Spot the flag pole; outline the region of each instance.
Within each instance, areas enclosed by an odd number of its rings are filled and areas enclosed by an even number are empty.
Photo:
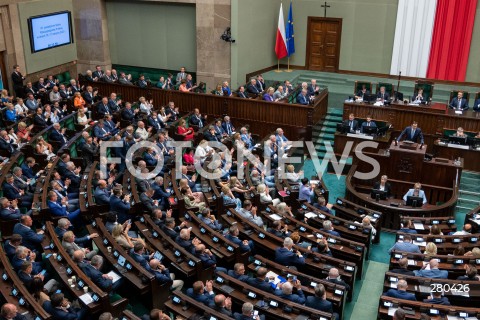
[[[292,72],[292,69],[290,69],[290,59],[288,56],[287,65],[287,70],[284,71],[286,72]]]
[[[277,70],[274,71],[278,73],[279,73],[284,71],[280,70],[279,63],[279,59],[277,59]]]

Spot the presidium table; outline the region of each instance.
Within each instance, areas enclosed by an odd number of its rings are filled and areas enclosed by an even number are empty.
[[[400,143],[391,142],[388,151],[384,149],[377,149],[372,152],[363,151],[364,155],[374,159],[380,164],[380,170],[372,179],[364,180],[355,177],[356,172],[366,173],[371,172],[373,168],[372,161],[361,160],[354,153],[352,166],[347,176],[346,181],[347,190],[346,195],[347,199],[361,205],[384,213],[383,228],[393,230],[400,229],[400,216],[440,217],[452,215],[457,201],[459,181],[463,167],[463,161],[454,161],[442,158],[425,158],[427,145]],[[416,182],[420,182],[428,200],[427,204],[420,208],[407,207],[403,200],[403,196]],[[371,199],[370,192],[375,182],[380,181],[381,175],[387,175],[391,188],[392,197],[385,200]]]
[[[447,104],[441,103],[433,103],[429,105],[414,105],[398,103],[393,103],[388,106],[375,106],[371,104],[352,102],[344,102],[343,118],[347,119],[349,114],[353,113],[355,117],[364,118],[368,115],[371,115],[373,119],[386,121],[392,124],[391,139],[396,139],[404,128],[410,125],[413,121],[417,122],[423,133],[427,152],[438,158],[445,158],[452,161],[460,157],[464,159],[464,169],[474,171],[480,172],[480,150],[465,147],[439,143],[438,139],[442,137],[444,129],[450,129],[455,130],[460,126],[466,131],[480,132],[480,112],[468,111],[461,112],[449,109]],[[341,137],[339,148],[345,143],[345,138]],[[337,154],[337,146],[335,146],[335,151]]]

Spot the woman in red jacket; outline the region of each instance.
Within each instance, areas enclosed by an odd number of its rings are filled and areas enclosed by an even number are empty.
[[[186,128],[186,121],[183,119],[181,119],[177,128],[177,133],[182,136],[184,141],[189,141],[194,139],[194,132],[193,128]]]

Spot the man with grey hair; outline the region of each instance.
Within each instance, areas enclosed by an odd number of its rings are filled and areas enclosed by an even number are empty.
[[[21,268],[24,262],[28,261],[32,262],[32,269],[33,267],[32,273],[35,274],[39,274],[43,269],[43,268],[40,262],[35,262],[36,256],[35,252],[31,251],[31,250],[24,246],[18,246],[16,249],[15,254],[11,262],[12,266],[17,273]]]
[[[3,197],[1,198],[0,199],[0,218],[3,220],[19,220],[22,215],[18,207],[18,201],[15,199],[11,201],[4,197]]]
[[[23,175],[23,171],[21,167],[14,167],[13,171],[14,183],[17,188],[23,190],[27,194],[31,192],[33,187],[30,185],[31,179],[29,179],[25,176]]]
[[[111,313],[109,312],[105,312],[103,313],[99,316],[98,320],[112,320],[114,319]]]
[[[66,170],[65,174],[63,178],[68,179],[70,180],[69,191],[74,193],[78,193],[80,185],[81,179],[80,175],[81,171],[81,167],[76,167],[74,163],[70,161],[66,163]]]
[[[66,129],[65,127],[63,128],[62,129],[59,123],[54,123],[53,125],[53,129],[50,134],[49,136],[49,140],[57,141],[58,142],[62,142],[60,143],[65,144],[69,141],[68,140],[65,135]]]
[[[350,286],[340,278],[339,271],[337,268],[331,268],[329,271],[328,277],[326,279],[327,281],[338,284],[344,286],[347,291],[350,291]]]
[[[279,86],[275,92],[274,93],[273,98],[276,102],[285,98],[286,96],[286,94],[283,88],[283,86]]]
[[[256,316],[254,313],[254,308],[253,304],[249,302],[245,302],[242,307],[242,313],[234,313],[234,319],[237,320],[264,320],[265,316],[263,315],[259,315],[258,312]]]
[[[215,131],[215,127],[212,125],[211,124],[208,128],[208,131],[206,131],[203,133],[205,140],[210,141],[220,142],[221,140],[221,134],[219,138],[219,135],[218,137]]]
[[[236,210],[242,217],[242,218],[246,219],[260,227],[263,227],[264,223],[261,217],[257,215],[257,207],[253,206],[251,201],[246,199],[243,203],[243,208],[236,209]]]
[[[294,252],[292,248],[293,244],[292,238],[288,237],[284,239],[283,247],[276,249],[275,256],[275,261],[280,264],[284,266],[295,267],[300,267],[305,265],[305,259],[299,250]]]
[[[321,230],[326,232],[334,236],[340,237],[340,234],[336,231],[334,231],[334,229],[330,220],[325,220],[323,223],[323,228]]]
[[[279,296],[280,298],[285,299],[291,301],[295,303],[304,304],[306,300],[303,292],[301,288],[301,284],[300,280],[295,280],[297,281],[293,282],[288,281],[281,284],[280,283],[280,288],[275,291],[275,295]],[[293,294],[293,289],[294,285],[297,290],[297,294]]]
[[[103,263],[103,257],[99,255],[94,255],[91,260],[90,264],[87,263],[79,264],[79,267],[81,267],[83,272],[99,287],[104,291],[116,291],[121,286],[123,282],[121,276],[117,275],[119,277],[114,277],[118,280],[112,281],[115,279],[111,275],[102,273],[101,270]]]
[[[164,266],[158,259],[152,259],[149,263],[150,267],[152,270],[156,278],[161,284],[173,281],[172,285],[170,289],[171,291],[180,290],[181,290],[184,284],[184,281],[180,280],[175,280],[175,275],[176,274],[170,273],[169,269]]]
[[[307,89],[302,89],[300,94],[297,95],[296,102],[299,104],[304,105],[308,105],[309,103],[309,99],[307,95]]]
[[[397,289],[392,288],[382,294],[385,296],[400,299],[413,301],[417,301],[415,295],[406,291],[408,287],[408,285],[406,281],[402,279],[398,281],[397,285]]]

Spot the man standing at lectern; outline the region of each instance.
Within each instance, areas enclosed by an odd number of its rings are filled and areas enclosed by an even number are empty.
[[[402,132],[397,139],[397,142],[401,140],[403,136],[405,136],[405,140],[417,143],[420,138],[420,144],[424,144],[424,139],[422,131],[418,126],[417,122],[413,121],[412,125],[405,128]]]

